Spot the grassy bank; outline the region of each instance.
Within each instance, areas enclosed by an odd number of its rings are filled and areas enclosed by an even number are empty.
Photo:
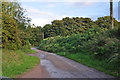
[[[30,49],[24,49],[26,50],[22,50],[27,54],[36,54],[37,52],[37,51]]]
[[[62,52],[58,52],[57,54],[68,58],[80,63],[86,65],[86,66],[94,68],[98,70],[106,73],[117,77],[119,76],[116,74],[116,72],[115,68],[117,68],[117,66],[111,64],[107,64],[107,60],[105,61],[100,61],[95,59],[94,56],[95,55],[90,55],[82,53],[77,53],[75,54]]]
[[[36,65],[39,64],[39,58],[38,58],[34,56],[30,56],[26,55],[26,52],[21,50],[15,50],[17,51],[9,50],[3,50],[3,55],[2,70],[2,75],[8,77],[15,77],[17,75],[22,74],[22,73],[27,71],[32,68]],[[30,52],[28,53],[33,52],[35,51],[32,50],[26,50]]]
[[[2,76],[2,49],[0,49],[0,76]]]

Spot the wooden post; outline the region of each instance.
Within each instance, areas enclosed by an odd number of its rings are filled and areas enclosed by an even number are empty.
[[[118,20],[120,23],[120,0],[118,3]]]
[[[44,38],[44,32],[42,32],[42,41]]]
[[[114,28],[114,24],[113,13],[113,0],[110,0],[110,14],[111,26],[112,30]]]

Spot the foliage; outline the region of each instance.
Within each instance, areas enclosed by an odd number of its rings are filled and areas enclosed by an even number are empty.
[[[111,28],[111,23],[110,16],[106,16],[102,17],[99,17],[98,20],[95,21],[96,24],[100,27],[104,29],[111,29],[110,26]],[[117,27],[118,23],[117,19],[116,21],[114,17],[114,26]]]
[[[82,33],[86,31],[87,29],[97,26],[90,18],[84,18],[80,17],[82,18],[76,17],[72,17],[74,18],[65,17],[67,18],[63,18],[62,20],[56,20],[52,21],[52,22],[51,26],[50,24],[45,25],[42,29],[43,33],[44,31],[45,37],[45,38],[50,37],[59,36],[57,35],[62,36],[66,36],[74,34]]]
[[[41,48],[48,51],[56,52],[57,51],[58,52],[62,50],[62,51],[66,51],[71,52],[71,51],[75,53],[81,51],[79,49],[81,46],[83,42],[88,41],[92,39],[94,34],[99,34],[99,28],[92,28],[86,31],[82,34],[74,34],[70,36],[63,37],[63,36],[50,37],[43,40],[39,46]]]
[[[39,27],[35,27],[35,28],[30,26],[28,27],[27,27],[26,31],[26,35],[24,36],[26,36],[28,41],[29,41],[32,46],[38,46],[39,43],[42,39],[43,41],[43,34],[41,30],[41,29],[40,25]],[[28,33],[29,33],[29,34],[28,35]]]
[[[103,61],[106,65],[108,68],[108,65],[114,65],[112,66],[108,69],[108,71],[109,71],[115,75],[118,76],[120,75],[118,71],[120,71],[120,58],[118,57],[120,52],[119,47],[120,49],[120,43],[119,45],[120,40],[119,35],[120,33],[118,28],[116,28],[112,30],[102,31],[102,28],[92,28],[88,30],[81,34],[74,34],[70,36],[65,37],[61,36],[51,37],[47,38],[42,41],[41,42],[39,46],[39,48],[50,52],[58,53],[61,55],[66,56],[66,57],[71,55],[73,56],[79,53],[79,54],[84,53],[84,54],[90,56],[88,55],[93,55],[92,59],[93,57],[94,59],[99,61],[99,62]],[[77,59],[75,60],[79,61],[79,58],[75,58],[69,57],[72,59]],[[106,68],[101,65],[104,69],[105,70]],[[109,69],[112,69],[111,72]],[[62,54],[60,54],[61,52]]]
[[[23,10],[17,2],[2,2],[2,38],[3,48],[17,50],[15,49],[20,49],[22,46],[29,45],[25,43],[28,41],[22,39],[20,39],[24,37],[19,35],[24,32],[22,31],[24,30],[22,30],[18,28],[22,27],[24,26],[19,26],[20,24],[24,24],[20,22],[23,21],[24,23],[27,22],[25,19],[28,19],[23,15],[24,11]],[[24,16],[24,20],[21,19],[23,19],[23,18]]]
[[[86,53],[81,52],[74,54],[70,53],[72,54],[64,52],[59,52],[56,54],[63,56],[64,56],[75,61],[90,67],[94,68],[98,70],[106,73],[111,75],[119,77],[120,76],[116,73],[118,73],[118,69],[115,68],[118,68],[117,65],[113,65],[113,63],[110,64],[110,62],[108,65],[107,60],[101,61],[98,60],[94,58],[94,55],[84,54]]]
[[[12,50],[21,49],[30,49],[31,44],[33,46],[39,45],[38,44],[38,42],[42,40],[43,38],[42,32],[41,31],[41,27],[32,28],[30,24],[31,19],[25,16],[25,12],[26,12],[20,5],[18,2],[13,2],[7,1],[9,2],[2,2],[2,38],[3,48]]]
[[[21,54],[24,53],[20,51],[20,54],[16,55],[19,51],[17,52],[11,51],[9,50],[16,50],[20,49],[24,51],[28,51],[29,52],[30,47],[33,46],[38,46],[39,44],[39,48],[48,51],[58,53],[58,52],[62,54],[64,56],[68,57],[77,61],[79,61],[80,60],[76,58],[76,55],[80,54],[81,55],[80,53],[84,53],[85,54],[81,56],[88,55],[86,56],[92,56],[92,58],[100,62],[103,61],[107,66],[110,65],[114,65],[111,67],[107,69],[111,69],[110,73],[111,72],[115,72],[115,74],[120,75],[120,65],[120,49],[119,51],[120,45],[120,36],[119,38],[120,32],[120,22],[114,19],[114,23],[115,29],[111,30],[110,29],[111,24],[110,23],[110,18],[109,16],[99,17],[98,20],[94,21],[89,18],[83,18],[75,17],[71,18],[67,17],[62,19],[63,20],[56,20],[52,21],[52,24],[46,24],[42,29],[40,26],[34,27],[31,26],[35,26],[30,24],[31,19],[25,16],[26,11],[22,8],[18,2],[12,2],[8,1],[10,2],[2,2],[2,18],[0,18],[2,21],[2,39],[3,49],[10,51],[9,55],[10,56],[6,55],[4,58],[6,62],[5,61],[3,66],[8,65],[4,68],[5,72],[5,75],[10,76],[14,76],[12,75],[18,74],[24,71],[25,69],[19,67],[22,67],[27,68],[28,64],[26,64],[27,66],[23,65],[19,66],[19,64],[18,65],[16,61],[14,64],[14,60],[19,62],[18,60],[22,61],[21,59],[24,57],[23,62],[26,62],[25,58],[30,59],[31,58]],[[16,70],[18,68],[22,71],[18,72],[13,72],[13,74],[10,74],[11,67]],[[11,56],[16,58],[12,60]],[[4,51],[5,53],[3,54],[6,54],[9,52]],[[10,61],[6,59],[10,57]],[[102,65],[98,65],[105,69]],[[13,61],[13,64],[10,64],[11,61]],[[5,68],[9,69],[10,70],[5,70]],[[87,57],[87,60],[89,60],[89,57]],[[12,65],[16,65],[15,67]],[[7,75],[7,71],[9,71],[8,73]],[[19,63],[21,64],[23,64],[24,63]],[[29,60],[28,63],[30,63]]]
[[[90,29],[91,28],[100,27],[102,31],[106,31],[106,30],[110,29],[110,24],[111,26],[110,20],[110,16],[106,16],[102,17],[99,17],[98,20],[94,21],[93,21],[89,18],[84,18],[80,17],[82,18],[76,17],[70,18],[68,17],[64,18],[61,20],[56,20],[52,21],[52,24],[46,24],[42,29],[43,33],[44,31],[45,37],[45,38],[59,36],[68,36],[73,34],[77,34],[81,33],[80,34],[85,32],[85,31]],[[118,21],[114,19],[114,24],[115,22],[114,26],[118,27]]]
[[[35,50],[29,49],[24,49],[23,51],[27,54],[36,54],[37,52]]]
[[[2,62],[3,60],[2,65],[2,76],[13,77],[17,76],[15,75],[20,75],[22,73],[27,71],[32,68],[39,63],[39,58],[38,58],[34,56],[30,56],[26,55],[24,51],[20,50],[9,50],[3,49],[3,57]]]

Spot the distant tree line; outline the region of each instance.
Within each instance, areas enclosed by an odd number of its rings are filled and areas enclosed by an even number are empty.
[[[80,17],[82,18],[76,17],[70,18],[68,17],[64,18],[61,20],[56,20],[52,21],[52,24],[46,24],[42,29],[43,33],[44,31],[44,36],[45,38],[50,37],[59,36],[57,35],[61,36],[65,36],[73,34],[79,34],[84,32],[89,29],[97,27],[101,28],[101,30],[106,30],[110,29],[111,25],[110,16],[103,16],[105,17],[100,17],[95,21],[94,21],[89,18],[84,18]],[[115,24],[113,25],[118,27],[118,21],[114,18],[114,22]]]
[[[81,34],[85,32],[87,30],[92,29],[90,28],[95,28],[99,27],[101,30],[105,31],[109,29],[110,29],[111,22],[110,21],[110,16],[99,17],[96,21],[93,21],[93,20],[89,18],[75,17],[71,18],[67,17],[62,19],[63,20],[55,20],[50,23],[52,24],[47,24],[43,27],[38,26],[36,27],[32,27],[31,23],[30,25],[31,19],[25,16],[25,12],[26,12],[20,5],[18,2],[2,2],[2,16],[1,20],[2,22],[2,48],[9,49],[17,49],[30,48],[30,46],[35,46],[39,45],[39,42],[45,38],[57,36],[68,36],[74,34]],[[117,28],[120,24],[114,17],[114,24]]]

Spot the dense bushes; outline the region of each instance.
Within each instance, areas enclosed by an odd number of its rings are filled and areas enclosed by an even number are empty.
[[[76,17],[72,17],[74,18],[65,17],[67,18],[63,18],[62,20],[56,20],[52,21],[52,24],[48,24],[43,27],[42,30],[44,32],[45,36],[45,38],[49,37],[60,36],[66,36],[74,34],[82,33],[86,31],[87,29],[92,28],[96,26],[98,26],[89,18],[84,18],[80,17],[82,18]]]
[[[42,39],[43,41],[43,34],[41,30],[41,29],[40,25],[39,27],[29,27],[31,26],[27,27],[26,31],[25,29],[27,39],[30,43],[32,46],[38,46],[39,43]]]
[[[87,31],[83,34],[74,34],[70,36],[64,37],[60,36],[52,37],[47,38],[42,41],[41,42],[39,46],[40,49],[43,49],[47,51],[53,52],[57,52],[61,51],[66,52],[70,52],[74,53],[81,52],[88,52],[90,54],[94,54],[97,58],[98,59],[104,59],[102,60],[107,59],[109,59],[109,57],[117,53],[120,53],[118,49],[120,45],[119,44],[120,38],[118,37],[120,33],[118,29],[109,30],[104,32],[100,32],[99,29],[95,31],[94,29],[91,29]]]
[[[102,31],[104,31],[108,29],[110,29],[110,24],[111,26],[110,20],[110,16],[103,16],[105,17],[100,17],[95,21],[93,21],[93,20],[89,18],[75,17],[70,18],[68,17],[64,18],[61,20],[53,20],[51,24],[46,24],[42,29],[43,33],[44,31],[44,36],[45,38],[59,36],[69,36],[73,34],[77,34],[81,33],[80,34],[85,32],[85,31],[90,29],[91,28],[100,27]],[[117,28],[118,24],[118,21],[114,19],[114,24]]]
[[[70,36],[62,37],[63,36],[50,37],[43,40],[39,46],[41,48],[48,51],[54,52],[58,52],[62,50],[63,51],[71,52],[71,51],[75,53],[78,52],[80,52],[80,49],[78,48],[82,47],[83,43],[83,42],[91,40],[91,39],[95,37],[92,35],[99,34],[99,29],[93,28],[91,29],[90,29],[85,32],[83,33],[85,34],[74,34]]]
[[[120,46],[119,42],[120,40],[120,39],[117,38],[119,37],[115,37],[118,35],[113,34],[113,31],[112,33],[110,29],[109,31],[107,31],[98,35],[93,39],[89,41],[84,43],[85,45],[83,47],[84,49],[87,48],[86,50],[90,52],[88,53],[93,53],[97,58],[98,59],[103,59],[101,60],[108,59],[112,56],[112,55],[120,53],[118,49]],[[117,29],[115,30],[111,30],[117,32],[118,34],[118,30]]]
[[[1,24],[0,28],[1,29],[0,39],[2,39],[2,45],[0,45],[0,46],[2,49],[2,51],[0,53],[3,53],[2,60],[2,67],[3,71],[2,72],[2,76],[9,77],[16,77],[14,76],[22,73],[33,67],[37,64],[39,63],[39,58],[31,56],[26,55],[25,53],[33,52],[30,49],[31,45],[30,43],[30,39],[35,39],[33,38],[32,38],[28,35],[30,32],[31,34],[33,29],[28,30],[28,27],[29,25],[31,29],[30,20],[30,19],[24,15],[25,11],[20,5],[19,3],[13,0],[14,1],[8,0],[10,1],[4,2],[5,1],[0,2],[2,6],[1,7],[0,9],[2,10],[0,14],[3,16],[0,18]],[[37,37],[33,35],[37,35],[35,33],[36,31],[38,35],[37,36],[38,38],[36,39],[40,40],[38,36],[39,36],[40,29],[36,28],[38,30],[34,31],[32,37]],[[1,75],[1,71],[0,73]]]
[[[1,3],[2,7],[1,6],[2,14],[1,12],[2,18],[0,18],[1,23],[2,21],[2,26],[0,26],[0,27],[2,30],[2,48],[12,50],[22,49],[26,48],[30,48],[30,44],[34,46],[34,45],[36,46],[41,39],[42,41],[42,36],[41,27],[37,27],[33,28],[30,26],[32,26],[30,22],[31,20],[31,19],[25,16],[25,10],[21,7],[19,3],[17,2],[7,1],[9,2],[3,2]]]
[[[26,43],[27,40],[23,39],[25,38],[23,35],[23,31],[24,33],[23,29],[26,28],[27,25],[29,25],[28,18],[24,16],[24,11],[20,6],[20,4],[16,2],[11,2],[12,1],[8,2],[2,2],[1,6],[2,5],[1,11],[2,9],[2,19],[1,17],[2,25],[2,45],[3,43],[2,47],[5,49],[7,49],[14,50],[19,49],[23,46],[27,45],[29,44],[23,44]],[[22,37],[21,35],[22,33]],[[21,25],[23,26],[20,26]]]
[[[58,53],[62,55],[63,54],[65,56],[72,54],[76,55],[76,54],[80,53],[79,54],[83,53],[89,55],[93,55],[93,58],[101,62],[102,61],[107,64],[109,65],[111,65],[109,64],[114,65],[112,66],[113,72],[114,70],[116,73],[116,75],[118,75],[118,71],[120,71],[120,64],[117,63],[120,63],[120,57],[118,57],[120,54],[120,49],[119,51],[120,45],[120,37],[119,39],[118,34],[120,34],[120,31],[119,33],[118,29],[109,30],[105,31],[101,31],[100,32],[101,28],[96,29],[94,28],[88,30],[82,34],[74,34],[70,36],[64,37],[60,36],[52,37],[47,38],[42,41],[41,42],[39,46],[39,48],[50,52]],[[113,67],[113,66],[117,66],[115,67],[117,68]]]

